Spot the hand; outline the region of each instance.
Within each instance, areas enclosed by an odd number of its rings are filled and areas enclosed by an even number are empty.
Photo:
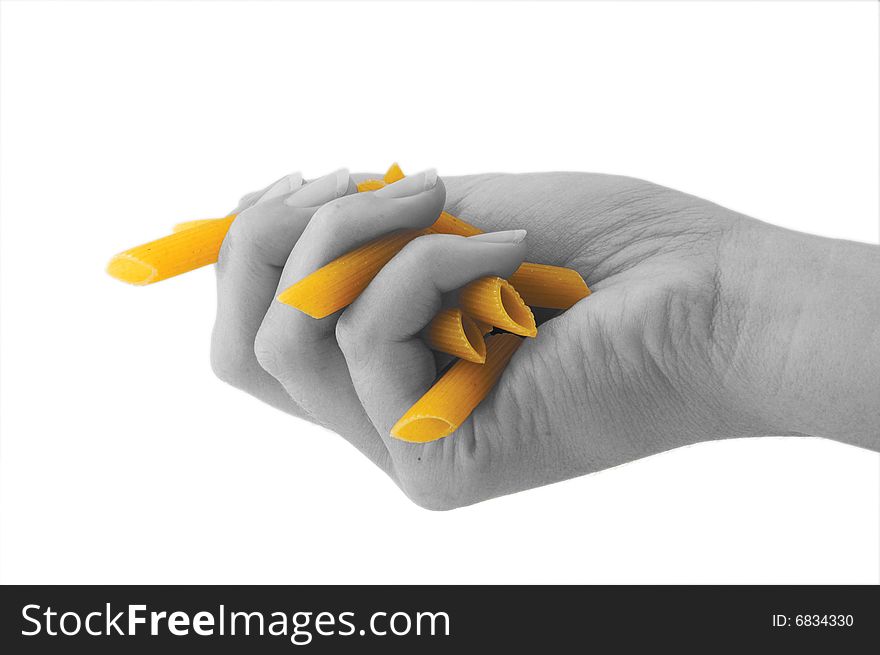
[[[219,303],[212,348],[214,370],[223,379],[284,410],[327,427],[345,437],[391,476],[410,498],[426,508],[446,509],[588,473],[683,445],[713,439],[770,434],[819,434],[875,448],[879,421],[865,389],[831,409],[815,406],[828,387],[819,374],[813,382],[803,382],[804,363],[824,329],[862,341],[867,349],[853,370],[856,383],[880,378],[878,345],[872,331],[880,301],[860,298],[864,310],[854,321],[849,310],[840,315],[834,301],[852,309],[845,297],[813,308],[809,299],[833,264],[829,258],[839,243],[780,230],[686,194],[630,178],[574,173],[469,176],[433,182],[430,175],[411,176],[381,192],[356,194],[345,173],[320,179],[291,196],[249,205],[233,223],[218,262]],[[409,444],[389,437],[390,426],[428,389],[437,372],[437,360],[418,335],[451,293],[472,280],[487,275],[508,276],[523,259],[576,268],[595,292],[569,310],[542,323],[537,338],[525,340],[496,387],[454,435],[429,444]],[[277,292],[354,247],[395,229],[430,226],[442,208],[496,235],[488,240],[437,235],[418,238],[397,254],[350,308],[319,321],[273,300]],[[846,244],[861,265],[879,268],[876,247]],[[506,230],[527,230],[525,242]]]

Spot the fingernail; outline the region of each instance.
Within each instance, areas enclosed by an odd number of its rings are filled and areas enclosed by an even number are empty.
[[[438,177],[435,169],[429,169],[414,175],[409,176],[375,191],[374,196],[390,198],[402,198],[416,195],[432,188],[436,185]]]
[[[299,189],[304,184],[301,172],[296,172],[284,177],[274,184],[259,198],[255,204],[258,204],[279,196],[286,195]]]
[[[349,169],[341,169],[306,184],[284,200],[284,204],[293,207],[310,207],[324,204],[345,195],[349,187]]]
[[[469,241],[476,241],[488,243],[520,244],[525,238],[528,231],[521,229],[512,230],[486,233],[469,237],[468,238]]]

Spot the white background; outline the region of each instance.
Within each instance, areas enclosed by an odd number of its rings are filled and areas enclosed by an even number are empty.
[[[324,3],[4,3],[2,7],[2,255],[0,509],[3,583],[665,582],[877,583],[880,456],[821,439],[764,439],[702,444],[593,475],[443,514],[413,506],[383,475],[337,436],[273,410],[214,379],[207,361],[214,300],[213,271],[206,269],[147,288],[126,287],[105,275],[103,267],[113,252],[160,235],[177,221],[226,213],[243,193],[297,169],[312,177],[339,167],[380,171],[396,159],[409,171],[435,165],[441,174],[566,169],[627,174],[681,189],[780,225],[824,235],[876,242],[878,210],[878,4],[844,3]]]

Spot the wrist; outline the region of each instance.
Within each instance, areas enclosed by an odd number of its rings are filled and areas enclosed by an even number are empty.
[[[822,436],[880,450],[880,402],[876,386],[880,375],[880,294],[876,283],[880,278],[880,250],[876,246],[813,236],[794,232],[746,218],[735,225],[719,259],[720,281],[717,335],[712,344],[721,360],[723,386],[753,423],[758,433]]]

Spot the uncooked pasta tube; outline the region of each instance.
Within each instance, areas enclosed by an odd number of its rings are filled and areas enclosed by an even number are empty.
[[[410,230],[376,239],[336,259],[289,287],[278,296],[278,301],[296,308],[314,318],[323,318],[351,304],[366,288],[382,267],[390,261],[405,245],[426,232],[423,230]]]
[[[433,233],[449,234],[466,237],[478,235],[483,233],[483,231],[448,213],[443,211],[430,229]]]
[[[235,216],[225,218],[188,221],[174,226],[174,232],[185,232],[187,236],[184,241],[173,235],[133,248],[117,255],[112,259],[107,269],[112,276],[123,281],[139,285],[151,284],[209,264],[215,263],[225,234]],[[566,309],[591,292],[579,274],[570,269],[540,264],[523,263],[510,279],[526,303],[533,306]],[[479,229],[443,211],[434,224],[417,235],[437,233],[472,236],[483,232]],[[368,283],[392,256],[386,258],[387,252],[375,243],[370,243],[372,255],[382,253],[381,257],[363,259],[363,265],[370,270],[356,272],[357,277]],[[395,164],[390,167],[382,180],[366,180],[358,185],[358,191],[374,190],[404,177],[400,167]],[[343,267],[334,267],[329,271],[322,271],[322,279],[329,280],[326,274],[348,275],[352,272]],[[398,234],[383,238],[390,240],[388,246],[402,248],[410,240],[401,240]],[[284,302],[299,297],[299,292],[283,293],[278,298]],[[335,287],[346,286],[345,280],[331,280]],[[344,305],[333,305],[328,314],[343,309]],[[311,282],[305,285],[312,293]],[[287,303],[302,309],[292,302]],[[353,301],[355,295],[345,303]]]
[[[584,280],[578,272],[572,269],[535,263],[523,263],[508,280],[528,305],[545,308],[568,309],[582,299],[589,296],[591,292]]]
[[[396,247],[398,251],[417,236],[440,233],[467,237],[484,233],[479,229],[444,211],[431,227],[411,234],[409,238],[402,238],[398,235],[381,237],[349,253],[356,256],[348,261],[357,261],[362,270],[354,271],[336,260],[309,275],[279,294],[278,301],[298,309],[315,318],[323,318],[343,308],[354,301],[381,269],[397,253],[390,250]],[[560,308],[565,309],[590,293],[586,284],[576,271],[553,266],[524,263],[513,275],[521,274],[528,283],[527,303],[536,306],[556,307],[562,294],[572,303]],[[565,280],[566,291],[554,291],[551,296],[549,286],[560,280]],[[332,298],[329,293],[322,295],[322,284],[345,292]],[[388,180],[394,170],[393,165],[384,178]],[[380,180],[368,180],[369,183],[383,184]],[[543,305],[545,301],[553,304]]]
[[[383,180],[371,179],[367,179],[357,184],[357,188],[358,192],[363,192],[374,191],[382,188],[387,185]]]
[[[472,318],[472,319],[479,329],[481,334],[485,335],[493,331],[494,327],[490,324]]]
[[[357,190],[360,192],[375,191],[389,184],[399,181],[405,177],[399,165],[395,162],[389,167],[382,180],[374,179],[367,179],[357,184]]]
[[[582,299],[590,295],[590,290],[580,274],[572,269],[549,265],[524,262],[509,279],[527,304],[538,307],[561,309],[568,309]],[[468,237],[483,233],[481,230],[443,211],[439,218],[429,229],[433,232]]]
[[[486,341],[486,360],[483,365],[463,360],[457,361],[397,422],[391,429],[391,436],[408,442],[423,443],[437,440],[454,432],[468,417],[494,386],[522,341],[519,337],[509,334],[499,334],[488,337]]]
[[[278,300],[317,318],[322,318],[343,308],[354,301],[387,262],[408,243],[418,236],[440,233],[464,235],[459,225],[465,225],[472,234],[480,234],[479,230],[444,212],[430,228],[409,233],[406,239],[397,234],[379,238],[324,266],[279,294]],[[522,295],[529,305],[566,309],[590,293],[586,284],[576,271],[553,266],[523,263],[510,279],[521,277],[527,282],[529,291]],[[560,290],[553,290],[553,284],[564,283],[565,287]],[[357,262],[358,270],[351,269],[353,262]]]
[[[201,224],[122,252],[113,257],[107,267],[107,272],[115,278],[134,285],[147,285],[216,262],[222,242],[235,216]]]
[[[114,278],[135,285],[148,285],[211,264],[216,263],[223,240],[236,215],[232,215],[225,218],[192,220],[176,224],[172,229],[173,234],[135,247],[115,255],[109,263],[106,270]],[[375,183],[377,188],[402,178],[402,172],[396,163],[388,169],[384,180],[367,181]],[[178,233],[185,234],[182,238]]]
[[[474,363],[481,364],[485,362],[486,350],[481,328],[472,319],[457,308],[452,308],[440,311],[427,327],[425,333],[426,341],[431,349],[443,352]]]
[[[386,184],[391,184],[400,180],[404,178],[405,176],[401,169],[399,165],[395,161],[389,168],[384,175],[383,179]]]
[[[535,319],[530,309],[511,284],[502,278],[492,276],[478,279],[462,288],[459,295],[459,304],[467,314],[483,322],[524,337],[535,337],[537,333]]]

